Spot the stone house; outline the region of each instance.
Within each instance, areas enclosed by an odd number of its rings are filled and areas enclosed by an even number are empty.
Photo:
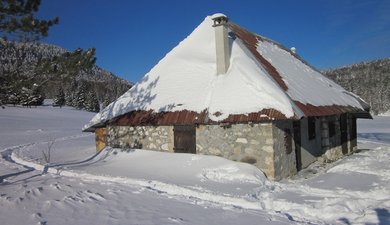
[[[356,150],[357,118],[371,118],[368,105],[357,96],[347,91],[323,75],[300,58],[294,48],[288,49],[276,42],[251,32],[232,22],[224,14],[216,14],[206,18],[191,34],[169,53],[139,82],[123,95],[99,113],[84,127],[84,131],[95,132],[98,151],[107,146],[137,148],[168,152],[215,155],[242,162],[253,164],[262,170],[269,178],[277,180],[288,177],[317,160],[333,161]]]

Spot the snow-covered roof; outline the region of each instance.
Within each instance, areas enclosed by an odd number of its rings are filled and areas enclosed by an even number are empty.
[[[273,41],[248,31],[232,22],[228,23],[231,54],[230,61],[230,66],[226,74],[217,75],[216,70],[215,35],[212,17],[208,16],[192,33],[165,56],[157,65],[129,90],[95,116],[89,123],[84,126],[84,130],[91,130],[125,114],[137,113],[127,120],[152,121],[162,124],[156,117],[163,118],[167,122],[189,123],[187,122],[199,123],[233,121],[263,120],[282,119],[298,119],[304,116],[314,116],[339,114],[345,112],[365,112],[364,101],[321,74],[310,66],[289,50]],[[186,113],[186,119],[174,118],[168,118],[171,114],[178,118],[181,112]]]

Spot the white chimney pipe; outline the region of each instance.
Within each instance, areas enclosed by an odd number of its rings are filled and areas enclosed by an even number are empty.
[[[212,15],[212,18],[214,22],[213,28],[214,27],[215,29],[215,33],[216,51],[217,73],[218,74],[225,74],[227,71],[229,67],[230,63],[230,53],[228,35],[226,24],[227,24],[228,20],[227,16],[223,14],[219,13]]]

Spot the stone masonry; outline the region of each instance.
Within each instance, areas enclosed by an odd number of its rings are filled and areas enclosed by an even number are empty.
[[[334,123],[336,132],[335,131],[335,135],[333,137],[329,137],[330,143],[330,149],[325,150],[325,154],[328,159],[332,161],[334,161],[343,157],[342,149],[341,145],[340,118],[339,120],[338,116],[333,116],[334,120],[332,122]]]
[[[330,116],[326,117],[322,117],[321,120],[321,130],[322,150],[324,154],[321,156],[323,161],[327,162],[331,162],[336,160],[342,157],[343,155],[341,147],[341,141],[340,122],[338,117],[336,116]],[[333,136],[330,136],[329,125],[330,123],[334,123],[333,124],[335,131]]]
[[[274,169],[275,167],[274,175],[274,179],[277,180],[295,175],[297,172],[296,158],[295,147],[293,136],[293,129],[291,121],[274,121],[273,124],[273,140],[274,146],[273,144],[274,156]]]
[[[196,129],[196,153],[200,154],[221,156],[228,159],[252,164],[259,168],[271,179],[279,179],[284,178],[296,173],[294,161],[296,154],[292,151],[287,155],[286,151],[284,129],[279,125],[285,123],[287,127],[291,128],[291,122],[279,122],[277,128],[274,123],[244,124],[220,125],[199,125]],[[109,146],[122,148],[126,147],[147,149],[166,152],[173,152],[174,142],[173,126],[107,126],[107,142]]]
[[[200,125],[196,131],[196,148],[198,154],[217,155],[231,160],[249,163],[254,165],[262,170],[268,176],[273,177],[274,173],[274,154],[273,149],[274,141],[272,135],[272,123],[261,123],[259,124],[234,124],[225,126],[217,125]]]
[[[260,169],[271,179],[278,180],[289,177],[297,173],[296,148],[294,141],[293,123],[289,120],[261,123],[233,124],[205,125],[197,125],[196,130],[196,153],[200,154],[220,156],[231,160],[248,163],[252,164]],[[174,135],[173,126],[112,126],[107,126],[107,145],[114,147],[147,149],[166,152],[174,152]],[[319,145],[311,146],[311,151],[315,151],[317,159],[326,162],[337,160],[343,156],[341,144],[340,120],[340,116],[319,117],[319,127],[320,140]],[[355,118],[350,117],[346,117],[348,125],[348,153],[356,148],[356,137],[352,137],[354,132],[356,132]],[[307,130],[301,130],[301,134],[304,138]],[[330,129],[334,130],[330,136]]]
[[[173,152],[173,126],[138,126],[134,127],[132,126],[108,126],[107,133],[107,142],[109,146],[116,147],[121,147],[140,148],[168,152]]]

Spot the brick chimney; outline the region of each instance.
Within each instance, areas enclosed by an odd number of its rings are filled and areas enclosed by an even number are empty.
[[[214,23],[213,27],[215,28],[215,33],[216,51],[217,73],[218,74],[225,74],[227,71],[229,67],[230,63],[230,52],[228,36],[227,27],[228,18],[226,15],[219,13],[215,14],[211,17],[213,19]]]

